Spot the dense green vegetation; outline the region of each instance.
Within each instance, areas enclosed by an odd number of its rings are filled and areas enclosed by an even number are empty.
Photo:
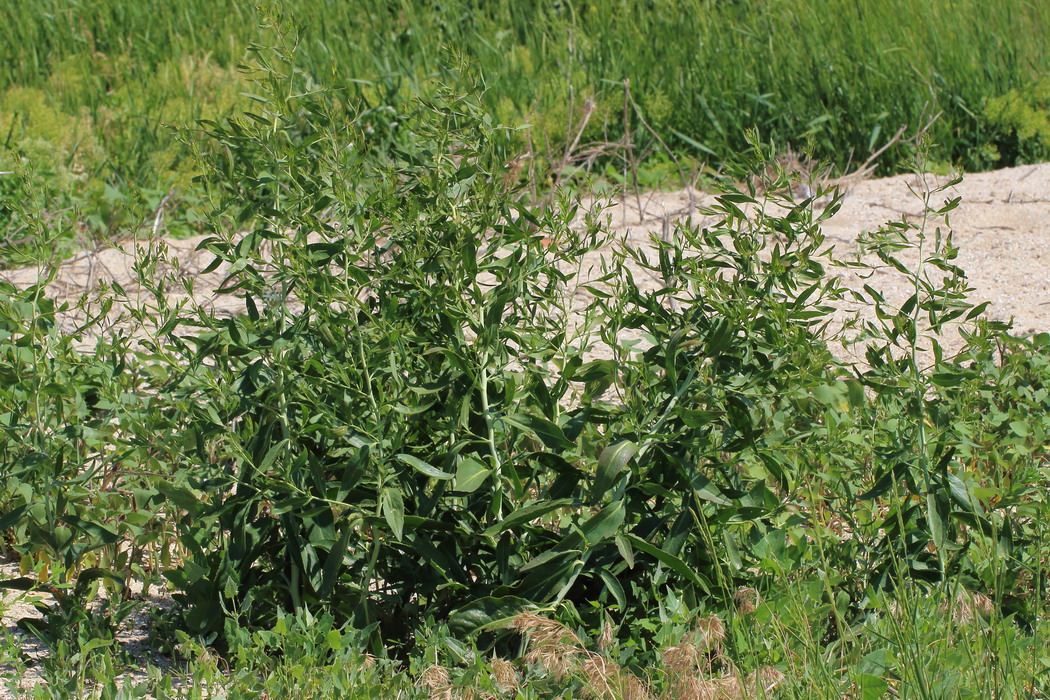
[[[681,110],[704,93],[666,87],[667,113],[655,109],[656,47],[618,40],[675,18],[740,58],[760,28],[791,19],[817,32],[816,11],[785,4],[654,5],[622,15],[563,5],[493,16],[445,5],[350,12],[334,5],[305,31],[277,12],[249,34],[255,16],[188,2],[146,10],[104,3],[32,15],[5,46],[22,83],[5,97],[69,118],[33,142],[76,175],[77,153],[94,154],[102,194],[73,208],[55,172],[21,171],[3,203],[20,228],[18,255],[44,266],[95,217],[119,237],[135,229],[146,206],[114,185],[121,162],[177,183],[216,266],[228,265],[223,290],[244,299],[245,313],[231,317],[168,294],[184,282],[165,268],[161,241],[138,249],[138,291],[111,286],[69,305],[55,303],[47,274],[31,287],[0,286],[0,547],[22,570],[4,588],[48,595],[21,625],[49,649],[35,661],[6,632],[0,640],[0,671],[13,689],[32,664],[43,678],[35,697],[589,697],[1039,697],[1047,693],[1048,436],[1050,432],[1050,336],[1018,338],[980,316],[942,226],[956,204],[943,188],[917,187],[925,218],[889,223],[860,242],[915,292],[897,307],[871,289],[850,293],[831,272],[845,262],[824,253],[820,223],[835,214],[838,199],[791,201],[788,174],[769,167],[778,149],[727,120],[721,148],[737,181],[763,185],[723,189],[704,229],[681,226],[645,251],[614,245],[596,210],[579,223],[573,199],[557,185],[564,158],[537,158],[531,178],[507,173],[521,152],[528,103],[542,96],[567,116],[592,89],[597,111],[624,100],[623,82],[601,80],[636,59],[652,69],[633,77],[628,128],[702,134]],[[970,111],[975,124],[1028,120],[995,133],[1038,142],[1043,94],[1019,88],[1023,69],[1037,75],[1036,29],[1014,17],[1042,17],[1042,5],[1018,5],[1015,15],[962,2],[914,8],[913,59],[955,49],[922,35],[923,21],[957,22],[986,40],[1010,26],[1017,40],[980,66],[994,100]],[[116,680],[133,665],[116,634],[142,602],[130,593],[134,582],[174,592],[175,609],[153,612],[153,644],[177,659],[180,687],[153,666],[138,684]],[[792,140],[803,119],[835,102],[810,96],[762,127]],[[353,18],[383,52],[339,44],[324,33]],[[870,12],[883,32],[904,32],[891,3],[856,3],[842,12]],[[60,74],[82,76],[82,101],[52,112]],[[863,95],[876,72],[844,58],[854,71],[841,95]],[[821,148],[852,143],[848,122],[827,119]],[[938,157],[967,158],[994,140],[960,146],[943,132]],[[847,298],[875,312],[834,325],[835,307]],[[863,364],[835,359],[835,343],[862,343]],[[966,343],[953,355],[941,343],[962,321]],[[526,98],[522,55],[542,66]],[[575,275],[602,248],[605,266],[586,279]],[[185,87],[165,96],[148,78],[163,75]],[[592,28],[564,47],[557,41],[574,22]],[[104,113],[128,153],[98,134]],[[521,55],[483,35],[499,24]],[[229,65],[256,36],[237,81]],[[71,305],[84,312],[75,332],[62,329]],[[189,121],[161,140],[163,116]],[[572,311],[581,290],[595,299],[584,315]],[[680,47],[666,61],[701,61]],[[902,97],[900,119],[922,115]],[[652,292],[637,280],[641,273],[662,281]],[[920,167],[929,142],[916,141]]]
[[[483,74],[485,110],[501,124],[527,127],[516,134],[514,149],[567,165],[579,165],[601,143],[633,142],[632,156],[650,154],[642,183],[657,184],[679,170],[668,166],[667,148],[691,170],[735,159],[744,148],[743,131],[755,127],[783,148],[803,149],[842,168],[857,164],[904,127],[915,131],[932,119],[933,159],[969,171],[1013,164],[1050,155],[1046,92],[1050,71],[1050,7],[1044,2],[985,2],[981,0],[788,0],[535,3],[289,0],[280,5],[306,26],[297,66],[315,78],[354,87],[368,82],[367,98],[375,109],[386,109],[405,97],[429,95],[435,85],[457,79],[442,66],[451,51]],[[247,84],[236,68],[249,44],[262,40],[255,10],[241,0],[185,0],[156,3],[3,0],[0,9],[0,171],[29,169],[61,195],[50,206],[84,221],[81,244],[111,237],[145,215],[174,187],[166,221],[175,233],[197,228],[201,212],[187,183],[195,171],[192,160],[165,125],[218,117],[248,108]],[[896,144],[880,161],[883,173],[895,171],[914,146]],[[597,166],[604,177],[623,177],[622,163],[607,153]],[[0,191],[26,196],[16,175],[3,175]],[[19,221],[7,226],[6,240],[24,239]]]

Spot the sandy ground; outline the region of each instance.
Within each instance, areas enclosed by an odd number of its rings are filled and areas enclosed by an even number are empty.
[[[47,593],[24,593],[9,591],[0,595],[1,634],[9,635],[15,644],[20,647],[24,671],[2,663],[4,659],[0,657],[0,700],[19,698],[32,693],[32,688],[43,682],[40,665],[49,653],[47,646],[17,626],[17,621],[23,618],[37,618],[41,616],[32,603],[38,600],[48,605],[53,602]],[[149,619],[147,608],[167,609],[173,605],[170,595],[154,588],[144,597],[141,583],[131,582],[132,594],[145,603],[133,613],[116,632],[115,643],[126,653],[132,664],[141,669],[150,665],[173,677],[173,687],[181,687],[182,683],[171,660],[159,653],[149,645]],[[9,579],[20,577],[18,562],[0,560],[0,578]],[[147,678],[144,673],[134,669],[117,678],[118,682],[130,681],[141,682]],[[13,694],[9,686],[13,683],[18,692]]]
[[[970,175],[942,196],[962,196],[962,204],[951,215],[951,226],[961,251],[957,262],[968,274],[974,301],[989,301],[988,318],[1013,322],[1016,334],[1050,331],[1050,181],[1050,163]],[[893,220],[919,221],[922,207],[913,190],[923,186],[915,174],[843,184],[842,210],[823,227],[829,243],[845,258],[855,252],[857,236]],[[709,194],[681,191],[631,196],[606,208],[605,215],[616,236],[637,246],[649,246],[653,234],[660,234],[677,221],[688,220],[701,226],[715,221],[703,215],[697,208],[714,201]],[[124,287],[132,304],[149,300],[135,284],[136,248],[149,249],[150,242],[129,240],[119,249],[109,249],[82,254],[61,266],[48,294],[72,302],[101,283],[117,282]],[[204,276],[200,272],[212,259],[208,253],[195,250],[200,238],[166,242],[172,261],[163,267],[178,279],[194,282],[193,298],[212,306],[216,314],[238,314],[244,309],[241,301],[232,296],[212,294],[227,272],[222,267]],[[880,271],[866,281],[891,298],[901,298],[908,291],[899,275]],[[13,633],[15,619],[36,611],[10,594],[0,606],[4,627]],[[0,278],[23,288],[41,279],[41,269],[0,270]],[[126,633],[126,641],[138,655],[143,652],[134,645],[145,636],[141,618]],[[61,325],[73,331],[84,319],[76,310],[60,314]],[[636,278],[646,287],[658,288],[662,283],[641,271]],[[22,636],[29,657],[44,653],[32,640]],[[186,290],[173,286],[169,298],[174,302],[188,297]],[[930,175],[927,182],[932,186],[947,182],[948,178]],[[11,565],[2,565],[0,576],[12,576]],[[860,284],[857,278],[843,277],[848,286]],[[584,307],[589,300],[582,294],[575,303]]]
[[[989,302],[984,317],[1012,323],[1015,336],[1050,331],[1050,276],[1045,266],[1050,263],[1050,162],[966,176],[963,181],[932,197],[929,205],[937,209],[949,198],[961,197],[960,206],[949,213],[948,226],[942,217],[927,218],[927,234],[932,237],[938,226],[945,234],[950,230],[960,253],[954,262],[966,272],[972,303]],[[905,220],[914,225],[923,224],[923,207],[919,193],[946,185],[953,178],[929,174],[920,179],[916,174],[841,183],[842,207],[822,228],[828,246],[839,260],[856,259],[859,249],[857,241],[859,235],[877,230],[889,222]],[[623,239],[637,247],[649,246],[654,235],[660,235],[677,222],[702,226],[714,224],[718,220],[699,211],[712,202],[712,195],[682,191],[628,197],[605,210],[609,226]],[[891,302],[901,303],[914,291],[899,273],[880,264],[880,269],[862,276],[840,268],[827,268],[829,273],[838,276],[847,287],[859,290],[865,283],[878,290]],[[961,348],[962,340],[953,329],[939,340],[948,353]],[[842,360],[860,360],[862,348],[831,347]],[[658,289],[663,283],[646,272],[635,276],[645,288]],[[906,264],[913,264],[917,256],[905,250],[899,256]],[[842,305],[838,317],[841,321],[857,306]],[[859,258],[867,264],[879,263],[874,254]],[[871,307],[861,310],[862,319],[873,317]]]
[[[990,301],[986,316],[998,320],[1013,321],[1015,334],[1050,331],[1050,280],[1045,267],[1050,261],[1050,163],[969,175],[932,204],[939,204],[948,196],[961,196],[962,203],[951,215],[950,221],[960,253],[957,263],[967,272],[975,301]],[[856,236],[903,217],[912,222],[920,222],[923,207],[913,192],[923,185],[914,174],[844,184],[841,210],[823,227],[828,243],[839,257],[848,257],[856,251]],[[715,222],[698,211],[713,201],[710,194],[680,191],[629,196],[623,204],[615,200],[603,213],[616,237],[640,247],[651,245],[651,237],[680,221],[703,225]],[[137,287],[134,265],[140,253],[151,248],[148,240],[125,240],[122,246],[81,254],[62,265],[47,292],[59,300],[73,302],[100,283],[117,282],[127,291],[130,304],[150,303],[150,297]],[[199,274],[211,260],[210,252],[195,250],[203,237],[164,241],[171,261],[157,268],[182,282],[193,282],[193,298],[210,306],[216,314],[231,315],[243,312],[243,302],[232,295],[212,294],[227,274],[225,265],[206,275]],[[900,298],[907,288],[898,274],[878,272],[865,281],[891,298]],[[39,281],[43,270],[24,268],[0,271],[0,278],[23,288]],[[72,331],[85,320],[83,313],[75,310],[58,315],[63,328]],[[169,286],[169,299],[173,304],[189,296],[178,282]],[[640,271],[636,278],[645,286],[659,287],[661,282]],[[926,178],[929,187],[945,183],[949,178],[931,175]],[[581,294],[575,305],[584,307],[590,300]],[[860,283],[847,275],[843,280],[852,287]]]

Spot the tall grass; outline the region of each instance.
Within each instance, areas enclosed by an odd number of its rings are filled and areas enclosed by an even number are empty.
[[[1050,155],[1045,89],[1035,90],[1050,71],[1050,5],[1042,2],[987,3],[976,0],[824,0],[668,1],[656,3],[495,3],[454,0],[437,4],[408,0],[288,0],[277,5],[306,26],[298,67],[315,76],[373,83],[376,104],[388,103],[392,94],[426,96],[437,78],[451,80],[440,59],[451,50],[485,74],[487,110],[502,124],[530,125],[519,137],[520,150],[555,151],[564,146],[590,99],[595,106],[581,140],[614,140],[641,128],[639,113],[674,152],[718,165],[745,147],[743,129],[754,127],[783,147],[805,148],[844,169],[887,141],[903,125],[917,128],[933,117],[934,158],[972,171]],[[254,11],[241,2],[190,0],[144,5],[109,0],[78,2],[0,0],[0,170],[16,171],[19,160],[90,209],[105,210],[90,225],[104,234],[135,217],[123,210],[141,199],[139,210],[150,209],[171,187],[182,188],[193,173],[187,155],[162,125],[213,117],[245,107],[244,86],[234,68],[249,44],[263,40]],[[883,173],[894,171],[910,147],[904,143],[882,157]],[[639,108],[624,118],[625,85]],[[21,191],[6,175],[0,190]]]

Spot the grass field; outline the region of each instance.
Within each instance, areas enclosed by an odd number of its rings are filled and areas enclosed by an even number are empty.
[[[17,623],[46,649],[35,656],[11,630],[0,635],[0,686],[21,697],[702,698],[1042,698],[1050,692],[1046,594],[1050,541],[1050,335],[1019,336],[982,316],[947,232],[957,200],[922,174],[944,162],[975,169],[1047,155],[1047,6],[1041,3],[783,2],[498,5],[486,3],[290,3],[257,14],[236,3],[181,1],[150,6],[107,2],[2,4],[4,156],[13,159],[0,202],[9,224],[4,262],[40,265],[36,285],[0,284],[0,538],[8,591],[37,597],[35,612]],[[873,264],[831,257],[819,225],[838,209],[833,192],[794,202],[799,177],[774,166],[788,144],[845,168],[937,114],[924,139],[897,141],[883,168],[912,159],[919,212],[861,237]],[[740,176],[713,201],[705,228],[677,225],[645,251],[619,245],[598,211],[581,218],[573,193],[606,179],[640,185],[683,176],[704,161]],[[105,285],[77,300],[55,302],[50,264],[71,246],[116,240],[137,251],[136,285]],[[245,313],[218,314],[167,258],[159,233],[206,233],[201,245]],[[874,288],[845,289],[836,270],[898,275],[909,297],[893,304]],[[175,666],[133,656],[120,637],[131,619],[148,617],[149,645]],[[171,593],[171,609],[152,608],[139,587]],[[944,337],[963,323],[961,349],[946,353]],[[577,156],[596,143],[589,182]],[[849,343],[861,361],[836,360],[837,343]],[[601,252],[605,266],[583,278],[584,261]],[[844,321],[835,312],[845,300],[863,309]]]
[[[681,178],[666,152],[688,160],[688,171],[732,161],[745,145],[743,130],[757,127],[764,138],[848,169],[885,144],[903,126],[910,133],[937,117],[930,129],[934,162],[976,171],[1050,156],[1050,41],[1050,8],[1043,2],[988,3],[977,0],[896,0],[750,1],[665,0],[647,3],[528,3],[293,0],[280,5],[306,27],[296,64],[308,74],[358,87],[366,80],[368,98],[376,108],[430,93],[435,82],[462,83],[457,60],[481,75],[486,109],[500,124],[517,127],[516,149],[558,159],[569,143],[615,142],[630,134],[637,154],[649,153],[641,184],[651,186]],[[176,233],[193,227],[200,213],[186,185],[195,172],[187,150],[167,127],[248,109],[247,84],[236,68],[249,44],[267,40],[253,8],[244,2],[191,0],[144,5],[121,2],[3,1],[0,7],[0,171],[18,171],[21,163],[55,189],[65,207],[79,206],[91,236],[103,239],[156,205],[174,187],[177,192],[169,221]],[[878,173],[893,174],[913,155],[913,145],[899,142],[878,161]],[[604,177],[623,176],[622,164],[610,157]],[[11,196],[21,188],[13,174],[0,181]]]

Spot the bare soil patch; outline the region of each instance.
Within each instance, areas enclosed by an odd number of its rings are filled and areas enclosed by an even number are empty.
[[[970,175],[929,203],[934,207],[942,206],[944,198],[961,197],[961,205],[949,214],[950,227],[935,216],[928,220],[928,236],[939,226],[944,234],[951,230],[960,254],[955,262],[967,273],[973,303],[990,302],[984,315],[989,319],[1013,323],[1013,334],[1022,335],[1050,331],[1050,173],[1050,162]],[[921,225],[924,207],[918,195],[924,184],[915,174],[880,179],[859,180],[843,184],[841,209],[822,227],[828,245],[839,259],[854,259],[858,251],[857,239],[860,234],[877,230],[888,222],[905,220]],[[651,245],[652,237],[662,235],[677,222],[703,226],[715,223],[715,217],[706,217],[698,210],[713,202],[713,195],[681,191],[628,197],[605,210],[610,226],[624,240],[637,247]],[[913,291],[899,273],[883,269],[863,278],[844,270],[828,269],[852,289],[867,283],[893,301],[902,301]],[[933,188],[952,181],[948,176],[926,175],[926,186]],[[962,342],[955,334],[943,339],[946,351],[957,349]],[[656,290],[663,282],[653,278],[645,284]],[[874,256],[863,256],[863,262],[876,262]],[[635,278],[641,283],[648,273],[642,272]],[[908,263],[907,252],[900,257]]]
[[[968,273],[975,301],[989,301],[988,318],[1013,322],[1015,333],[1024,334],[1050,330],[1050,190],[1050,163],[969,175],[945,194],[963,198],[949,220],[960,252],[957,262]],[[875,180],[861,180],[844,185],[842,208],[823,228],[828,243],[841,258],[855,254],[857,235],[903,217],[916,223],[922,216],[922,205],[913,192],[922,186],[915,174]],[[637,247],[652,246],[652,239],[680,222],[703,226],[716,221],[699,211],[714,201],[711,194],[681,190],[630,196],[608,204],[603,213],[617,238]],[[149,303],[149,297],[138,288],[134,266],[142,251],[159,244],[145,239],[126,241],[123,246],[79,255],[61,265],[48,292],[56,301],[73,303],[101,283],[118,283],[127,291],[130,303]],[[210,253],[196,249],[203,237],[178,240],[163,239],[170,262],[157,270],[193,283],[193,298],[222,316],[242,313],[243,301],[230,294],[214,294],[229,270],[223,265],[205,275],[200,272],[213,260]],[[899,276],[886,270],[864,280],[893,299],[907,292]],[[21,287],[37,283],[46,272],[40,268],[0,270],[0,278]],[[83,313],[74,310],[58,315],[64,330],[72,331],[85,321]],[[169,302],[176,303],[190,296],[184,288],[170,284]],[[662,282],[637,269],[639,282],[658,287]],[[929,175],[930,186],[950,181],[947,176]],[[591,301],[582,293],[575,306],[582,307]],[[846,284],[861,283],[847,277]]]

